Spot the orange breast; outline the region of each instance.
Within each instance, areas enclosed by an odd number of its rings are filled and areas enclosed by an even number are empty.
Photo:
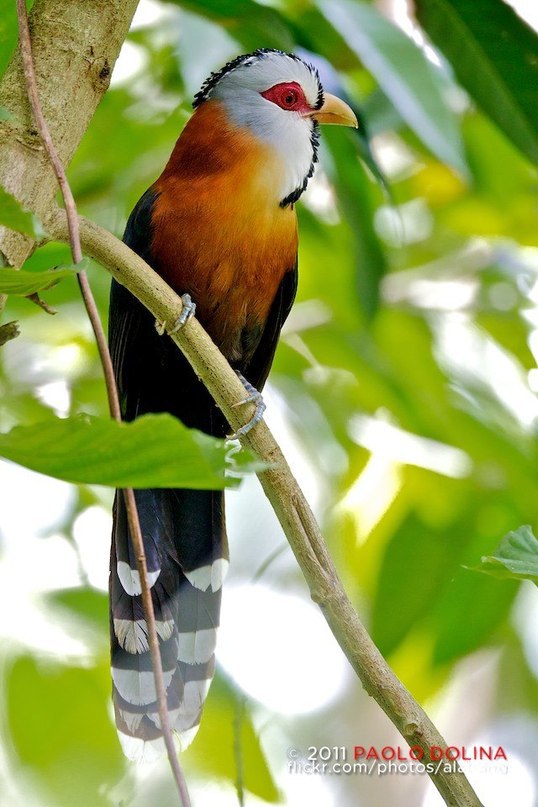
[[[278,182],[282,170],[275,152],[244,130],[231,125],[219,102],[208,101],[197,110],[185,128],[163,173],[153,187],[159,194],[154,206],[152,219],[154,231],[152,246],[155,269],[180,293],[189,292],[197,305],[197,316],[229,360],[240,359],[241,331],[263,325],[284,274],[295,266],[297,250],[297,224],[294,209],[279,207]]]

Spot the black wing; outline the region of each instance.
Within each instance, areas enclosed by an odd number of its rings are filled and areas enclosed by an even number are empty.
[[[129,347],[132,340],[140,336],[140,331],[146,329],[151,322],[150,314],[136,299],[130,292],[113,279],[110,294],[109,323],[109,346],[119,391],[124,419],[131,420],[136,416],[136,402],[126,400],[130,378],[133,373]],[[150,189],[145,192],[136,205],[129,217],[123,238],[124,242],[147,262],[151,264],[152,216],[152,210],[157,194]]]
[[[217,436],[224,436],[230,429],[204,386],[198,379],[187,360],[170,339],[157,333],[153,315],[124,287],[113,279],[111,288],[109,318],[109,344],[120,396],[123,418],[129,421],[144,413],[170,412],[181,420],[187,427],[199,429]],[[153,263],[151,251],[152,229],[152,208],[157,195],[150,190],[143,195],[130,216],[123,240],[149,264]]]
[[[247,380],[260,391],[263,387],[267,379],[273,360],[281,330],[289,314],[296,296],[298,278],[297,261],[295,266],[285,274],[278,289],[260,338],[251,358],[242,366],[238,367]]]

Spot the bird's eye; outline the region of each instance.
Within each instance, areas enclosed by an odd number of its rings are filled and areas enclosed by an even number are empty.
[[[297,103],[298,97],[296,92],[290,90],[284,93],[282,99],[283,105],[289,108],[293,106]]]
[[[309,109],[304,92],[300,85],[296,81],[277,84],[265,91],[260,93],[263,97],[285,110],[301,112]]]

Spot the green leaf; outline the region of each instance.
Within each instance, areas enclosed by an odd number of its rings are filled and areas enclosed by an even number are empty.
[[[108,626],[109,622],[109,599],[106,593],[90,587],[79,587],[52,591],[43,595],[42,601],[44,606],[48,606],[47,613],[47,618],[62,628],[67,635],[78,641],[82,641],[91,649],[95,657],[108,656],[109,646]]]
[[[494,635],[508,616],[519,587],[512,581],[507,581],[502,587],[495,581],[484,576],[470,575],[462,568],[450,582],[432,611],[435,621],[437,634],[433,651],[433,659],[435,664],[446,664],[474,651],[489,642],[494,643]]]
[[[5,226],[10,229],[24,234],[36,239],[41,238],[43,234],[43,228],[37,217],[32,213],[24,209],[18,201],[13,196],[0,186],[0,224]]]
[[[107,629],[109,604],[107,594],[92,588],[85,588],[81,587],[56,590],[47,594],[45,599],[53,605],[59,606],[92,626],[102,630],[104,635]]]
[[[358,151],[354,132],[343,131],[338,127],[327,127],[323,134],[331,149],[335,170],[333,178],[337,189],[340,206],[353,234],[357,258],[356,281],[358,297],[361,308],[367,319],[371,319],[376,313],[379,303],[379,289],[381,280],[387,269],[386,258],[374,228],[374,208],[366,173],[357,158]]]
[[[49,289],[53,287],[63,279],[74,275],[79,271],[85,269],[86,265],[81,263],[77,266],[70,266],[62,267],[41,272],[32,272],[24,270],[18,270],[10,268],[4,268],[0,269],[0,293],[12,295],[25,296]]]
[[[388,655],[394,651],[413,628],[424,621],[442,590],[444,582],[450,570],[454,568],[456,562],[454,557],[459,550],[451,540],[452,536],[439,530],[432,536],[432,531],[419,520],[415,514],[411,514],[392,536],[383,556],[372,613],[372,637],[383,654]]]
[[[12,53],[17,43],[17,27],[16,4],[7,0],[1,0],[0,5],[0,78],[3,75]]]
[[[354,110],[357,116],[359,123],[359,127],[355,132],[359,155],[372,174],[375,179],[379,184],[387,201],[394,206],[396,204],[390,184],[377,159],[372,150],[372,142],[370,133],[367,127],[364,112],[355,106]]]
[[[178,420],[169,414],[143,415],[132,423],[119,423],[111,419],[83,416],[63,419],[53,418],[31,426],[17,426],[6,434],[0,435],[0,456],[38,472],[73,483],[106,485],[114,487],[151,488],[182,487],[202,489],[217,489],[236,484],[236,480],[225,479],[225,469],[243,472],[259,467],[256,463],[246,463],[243,449],[228,459],[226,442],[187,428]]]
[[[236,39],[242,44],[245,49],[252,50],[260,46],[273,47],[289,50],[293,48],[293,41],[287,21],[277,9],[263,3],[258,3],[253,0],[172,0],[175,4],[218,22]]]
[[[453,524],[455,539],[466,543],[463,552],[458,556],[459,569],[453,571],[452,577],[445,579],[445,584],[431,610],[436,633],[432,655],[434,664],[447,664],[489,643],[494,643],[495,635],[506,621],[519,588],[515,581],[509,579],[501,587],[498,582],[483,575],[470,575],[466,568],[470,559],[475,558],[491,545],[490,538],[479,533],[473,534],[468,537],[463,533],[464,525]],[[502,516],[498,513],[497,518]]]
[[[500,0],[436,0],[414,0],[419,21],[434,43],[451,62],[458,80],[482,109],[503,131],[508,138],[534,162],[538,164],[538,105],[536,101],[536,89],[538,85],[538,37],[508,5]]]
[[[319,0],[319,4],[329,21],[336,27],[359,58],[373,75],[403,118],[433,153],[441,160],[451,165],[464,175],[468,174],[457,118],[448,107],[443,97],[444,84],[419,48],[393,24],[383,17],[372,5],[356,0],[339,0],[338,4],[329,0]]]
[[[57,805],[61,807],[76,804],[82,807],[105,807],[111,803],[104,793],[119,780],[125,769],[125,764],[107,708],[110,697],[108,663],[94,668],[68,667],[52,662],[39,664],[32,657],[24,656],[16,660],[7,674],[3,688],[7,701],[6,717],[13,751],[17,754],[22,770],[31,771],[33,787],[38,803]],[[39,785],[48,794],[41,802]]]
[[[223,779],[235,783],[239,790],[245,789],[266,802],[275,803],[279,801],[279,795],[258,736],[255,730],[250,713],[249,705],[242,693],[228,677],[219,669],[210,690],[204,714],[196,740],[186,752],[186,761],[208,780]]]
[[[517,579],[528,579],[538,585],[538,542],[529,525],[525,525],[511,532],[504,536],[495,554],[491,556],[482,556],[480,565],[474,569],[497,577]]]
[[[10,120],[13,117],[11,113],[5,108],[0,106],[0,121]]]

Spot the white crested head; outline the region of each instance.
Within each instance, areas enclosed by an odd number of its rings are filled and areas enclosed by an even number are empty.
[[[223,104],[230,119],[235,125],[249,129],[253,135],[272,146],[282,158],[283,171],[280,201],[282,206],[291,204],[299,198],[313,172],[317,160],[318,126],[311,114],[322,107],[324,98],[323,89],[316,69],[295,55],[275,50],[262,49],[253,53],[238,57],[208,78],[193,101],[195,107],[210,99],[217,100]]]

